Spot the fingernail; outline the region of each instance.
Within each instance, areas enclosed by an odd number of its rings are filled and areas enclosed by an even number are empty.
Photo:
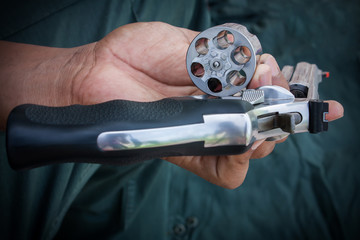
[[[336,109],[337,107],[338,117],[338,118],[342,118],[344,115],[344,108],[341,104],[337,104]]]
[[[254,152],[265,140],[266,139],[264,139],[254,142],[254,143],[251,148]]]

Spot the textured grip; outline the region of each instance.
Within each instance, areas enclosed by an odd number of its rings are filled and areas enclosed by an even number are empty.
[[[95,105],[86,106],[80,105],[75,105],[67,107],[56,107],[58,108],[35,105],[29,105],[25,107],[25,115],[31,122],[50,125],[89,125],[112,121],[123,121],[160,120],[165,119],[180,113],[182,110],[182,105],[180,102],[173,99],[165,99],[161,101],[145,103],[141,102],[122,101],[118,100]]]
[[[127,164],[137,161],[168,156],[191,155],[237,154],[245,151],[247,147],[231,146],[205,148],[203,142],[164,147],[133,150],[112,151],[108,152],[100,150],[97,145],[97,138],[102,132],[113,131],[120,131],[157,128],[187,125],[190,124],[203,123],[203,115],[209,114],[242,113],[246,112],[253,108],[248,102],[236,100],[183,98],[173,98],[146,103],[117,100],[90,106],[76,105],[65,107],[49,107],[34,105],[21,105],[12,110],[7,122],[6,137],[8,159],[11,166],[15,169],[31,168],[55,163],[78,162],[120,164]]]

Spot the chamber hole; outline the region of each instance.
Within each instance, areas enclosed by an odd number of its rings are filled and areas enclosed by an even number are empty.
[[[251,53],[250,49],[245,46],[239,46],[241,47],[237,47],[234,51],[233,57],[236,63],[240,64],[244,64],[248,62],[249,61],[251,57]]]
[[[217,93],[222,91],[222,85],[220,81],[221,80],[219,80],[215,78],[210,78],[207,83],[208,83],[208,87],[212,92]]]
[[[243,85],[246,81],[246,73],[242,70],[238,71],[233,71],[229,72],[227,76],[227,80],[231,85],[235,86],[239,86]]]
[[[230,32],[226,30],[222,30],[224,31],[219,32],[215,39],[216,39],[216,46],[221,49],[225,49],[227,48],[234,43],[234,35]]]
[[[194,62],[193,64],[192,62],[191,68],[191,72],[194,76],[198,77],[202,77],[203,76],[205,71],[204,72],[204,68],[200,63]]]
[[[195,48],[197,52],[201,55],[206,55],[208,53],[209,49],[208,43],[209,39],[205,38],[201,38],[197,40],[195,44]]]

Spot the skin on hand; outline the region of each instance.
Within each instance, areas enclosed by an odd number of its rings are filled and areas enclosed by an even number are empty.
[[[15,97],[0,106],[0,110],[3,124],[11,108],[23,103],[31,103],[52,106],[59,106],[73,104],[93,104],[116,99],[123,99],[137,101],[153,101],[168,97],[204,94],[195,87],[187,73],[185,62],[187,49],[191,41],[199,33],[192,31],[157,22],[150,23],[136,23],[123,26],[115,30],[98,42],[70,49],[58,49],[35,46],[22,46],[33,53],[23,56],[26,51],[22,51],[20,58],[10,61],[0,61],[0,70],[7,69],[0,77],[1,84],[8,80],[4,91],[15,91]],[[277,142],[270,142],[258,141],[244,154],[232,156],[207,156],[167,157],[166,160],[188,170],[213,183],[226,188],[235,188],[241,185],[245,178],[251,158],[261,158],[271,153]],[[288,84],[282,75],[275,59],[269,53],[260,56],[255,74],[248,87],[255,88],[265,85],[277,85],[288,88]],[[330,121],[341,117],[343,113],[342,105],[334,101],[330,101],[330,110],[327,117]],[[18,82],[21,75],[15,75],[11,80],[11,71],[22,65],[18,63],[19,59],[29,59],[22,68],[26,73],[26,81]],[[51,65],[54,71],[37,72],[40,65],[42,70]],[[0,51],[11,53],[10,49],[6,51],[0,46]],[[36,85],[31,85],[31,81],[35,81]],[[48,79],[56,79],[49,83]],[[36,55],[35,60],[30,56]]]

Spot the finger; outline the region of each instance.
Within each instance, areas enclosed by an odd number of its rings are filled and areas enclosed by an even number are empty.
[[[280,71],[280,69],[275,59],[272,55],[265,53],[266,54],[262,54],[259,59],[259,64],[266,64],[271,68],[272,72],[272,76],[277,76]]]
[[[288,137],[289,136],[287,136],[279,140],[274,141],[278,144],[279,143],[282,143],[286,141]]]
[[[250,150],[242,154],[238,155],[234,155],[228,156],[224,159],[219,160],[217,166],[217,173],[218,173],[217,177],[213,183],[225,188],[230,189],[234,189],[240,186],[244,182],[249,166],[249,160],[252,154],[253,150]]]
[[[269,66],[271,70],[272,80],[272,84],[275,85],[280,86],[289,90],[289,88],[288,83],[285,78],[281,72],[276,60],[272,55],[268,54],[264,54],[262,55],[261,55],[259,60],[259,64],[265,64]]]
[[[248,86],[248,88],[252,89],[259,88],[257,87],[268,85],[272,85],[272,80],[271,69],[268,65],[264,64],[259,64],[257,67],[253,77]]]
[[[253,150],[249,149],[251,150],[239,155],[219,156],[204,156],[182,157],[167,157],[163,159],[190,171],[199,176],[212,183],[225,188],[233,189],[241,185],[245,179],[249,164],[249,160]]]
[[[280,86],[288,90],[290,90],[289,85],[284,76],[281,71],[280,73],[279,71],[278,75],[274,76],[273,75],[272,81],[274,86],[275,85]]]
[[[251,156],[251,159],[258,159],[266,157],[268,155],[274,150],[276,143],[275,141],[266,141],[261,144],[261,145],[257,147],[255,151],[254,150]]]
[[[340,118],[343,117],[344,113],[344,109],[342,105],[336,101],[330,100],[325,102],[329,103],[329,112],[330,113],[326,114],[325,119],[329,121],[332,121]]]

